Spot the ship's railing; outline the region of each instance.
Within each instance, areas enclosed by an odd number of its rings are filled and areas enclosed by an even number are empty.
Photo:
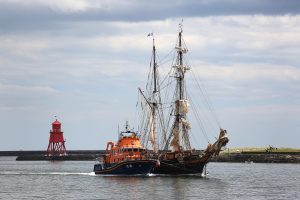
[[[110,163],[113,163],[122,161],[133,160],[144,160],[148,158],[147,153],[148,152],[143,149],[137,149],[137,150],[134,148],[130,149],[126,149],[126,152],[124,148],[120,151],[117,151],[110,155],[109,154],[109,158],[106,160]]]

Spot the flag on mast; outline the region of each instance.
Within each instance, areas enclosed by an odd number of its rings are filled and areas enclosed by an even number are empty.
[[[147,37],[152,36],[153,36],[153,32],[152,32],[148,34]]]

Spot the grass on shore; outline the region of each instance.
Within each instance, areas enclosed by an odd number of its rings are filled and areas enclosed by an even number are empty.
[[[269,145],[269,147],[247,147],[231,148],[227,148],[223,151],[221,152],[226,153],[236,153],[247,152],[252,153],[250,152],[257,153],[266,153],[267,151],[275,153],[292,152],[299,152],[300,154],[300,149],[296,148],[278,147],[271,147],[271,149]]]

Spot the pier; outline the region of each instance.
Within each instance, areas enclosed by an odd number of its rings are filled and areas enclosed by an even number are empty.
[[[232,153],[222,152],[219,156],[211,158],[210,162],[243,162],[266,163],[300,163],[300,152],[295,152],[275,152],[271,153],[257,152],[248,152]],[[17,156],[16,160],[21,161],[26,161],[26,160],[30,161],[49,160],[64,160],[83,161],[94,160],[101,155],[105,154],[105,150],[69,150],[67,156],[56,156],[51,158],[47,157],[47,151],[42,151],[36,150],[38,151],[0,151],[0,156]]]
[[[41,151],[37,150],[39,151],[0,151],[0,156],[17,156],[16,160],[21,161],[31,161],[50,160],[79,160],[77,161],[84,160],[94,160],[105,153],[105,150],[69,150],[67,156],[53,156],[51,157],[47,156],[47,151]]]
[[[283,151],[277,150],[279,151],[251,151],[233,152],[229,152],[223,151],[219,156],[211,158],[210,162],[240,162],[253,163],[251,162],[258,163],[300,163],[300,152],[298,151]]]

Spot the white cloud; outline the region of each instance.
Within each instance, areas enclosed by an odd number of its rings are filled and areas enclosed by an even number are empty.
[[[278,81],[300,81],[300,68],[292,66],[286,65],[274,65],[262,63],[244,64],[246,63],[237,63],[230,65],[218,65],[209,63],[193,61],[194,68],[197,72],[203,79],[218,80],[244,81],[271,81],[269,80]]]
[[[267,105],[259,105],[236,107],[227,108],[222,111],[226,113],[231,113],[235,115],[236,116],[241,115],[245,117],[246,118],[254,118],[254,119],[258,116],[259,116],[270,119],[279,119],[283,116],[287,117],[290,119],[294,119],[299,115],[300,111],[300,106],[298,105],[290,105],[274,104],[271,104]]]
[[[38,86],[40,85],[31,86],[6,84],[0,83],[0,96],[2,97],[0,101],[0,110],[5,113],[9,113],[10,116],[18,115],[21,112],[38,112],[39,109],[47,109],[42,107],[45,106],[45,101],[51,101],[61,93],[49,86]]]
[[[214,50],[216,55],[223,54],[227,55],[252,56],[282,56],[282,54],[288,56],[291,54],[294,56],[300,54],[300,39],[299,35],[300,29],[300,15],[270,16],[259,15],[249,16],[245,16],[217,16],[200,18],[186,19],[184,26],[184,37],[190,49],[205,55],[210,54],[211,56]]]
[[[66,12],[73,12],[84,11],[92,7],[91,2],[86,0],[63,0],[65,1],[57,0],[48,0],[47,1],[43,1],[41,2],[48,6],[52,9],[57,11]]]
[[[92,8],[99,8],[101,7],[101,3],[100,1],[92,0],[25,0],[27,1],[21,0],[7,0],[7,2],[12,3],[16,5],[21,5],[30,7],[43,6],[48,7],[53,10],[59,12],[67,12],[65,13],[72,12],[80,12],[85,11]]]
[[[2,50],[3,51],[4,59],[8,59],[5,57],[14,58],[28,59],[34,61],[39,60],[39,58],[40,52],[48,48],[48,41],[44,40],[37,39],[33,41],[32,38],[28,38],[24,37],[23,38],[12,36],[14,37],[6,37],[0,36],[0,51]]]
[[[10,95],[17,96],[15,95],[30,96],[28,97],[35,95],[50,95],[56,93],[58,93],[58,91],[48,86],[31,86],[17,85],[1,84],[0,82],[0,94],[4,96]]]

